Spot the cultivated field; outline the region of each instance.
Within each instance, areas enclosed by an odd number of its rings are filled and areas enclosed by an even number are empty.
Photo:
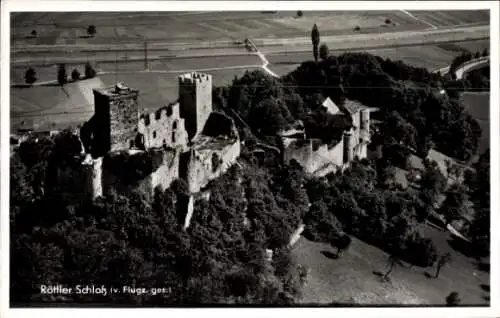
[[[463,304],[476,305],[487,305],[489,301],[489,273],[480,270],[475,260],[467,257],[452,249],[447,241],[451,235],[426,225],[422,227],[425,235],[433,239],[440,253],[451,252],[453,260],[443,268],[438,279],[427,278],[426,272],[432,276],[435,272],[435,268],[420,269],[415,267],[410,269],[396,266],[390,276],[391,282],[383,282],[372,272],[380,272],[385,273],[389,267],[388,259],[389,255],[379,249],[354,238],[350,248],[337,260],[330,257],[336,251],[329,244],[311,242],[304,238],[299,241],[293,251],[293,255],[300,264],[307,265],[310,269],[309,279],[300,302],[305,305],[331,304],[398,305],[444,305],[446,296],[453,291],[459,292]]]
[[[410,11],[410,13],[419,19],[433,25],[437,27],[448,27],[462,25],[470,25],[489,24],[490,19],[489,10],[464,10],[440,11],[428,10],[426,11]]]
[[[433,70],[439,68],[449,66],[454,57],[465,51],[475,52],[484,50],[484,48],[489,48],[489,40],[472,41],[434,45],[410,46],[390,48],[385,48],[369,50],[348,50],[348,52],[366,52],[375,55],[394,60],[401,60],[408,64]],[[295,52],[268,54],[266,56],[270,63],[269,68],[279,75],[284,75],[295,69],[304,61],[313,60],[312,49],[311,52]],[[336,51],[332,50],[330,54],[338,55],[347,51]]]
[[[119,74],[101,75],[97,78],[68,84],[62,89],[57,85],[51,84],[43,86],[37,86],[26,88],[15,87],[11,89],[10,97],[11,123],[11,129],[15,130],[22,121],[49,126],[54,123],[57,127],[64,128],[70,125],[75,126],[84,122],[90,118],[94,111],[91,90],[95,87],[113,85],[117,82],[122,82],[129,86],[140,90],[139,103],[142,111],[150,111],[176,100],[178,96],[178,87],[177,76],[184,72],[176,71],[169,73],[151,73],[123,72]],[[235,76],[241,77],[246,70],[251,71],[252,67],[247,69],[233,69],[213,70],[209,72],[213,77],[213,84],[218,86],[230,84]],[[84,88],[78,87],[79,84]]]
[[[462,95],[463,102],[468,111],[478,122],[482,130],[482,136],[479,147],[480,154],[490,147],[490,94],[487,92],[482,92],[478,93],[474,92],[467,92]]]
[[[269,38],[303,36],[310,35],[311,26],[316,22],[323,35],[352,34],[355,26],[359,26],[362,32],[370,33],[420,29],[429,28],[426,24],[400,11],[373,11],[367,12],[345,11],[329,11],[323,12],[305,11],[303,17],[297,19],[296,12],[285,11],[273,14],[256,12],[220,12],[204,13],[146,12],[114,13],[99,12],[49,13],[16,13],[11,16],[12,34],[12,44],[16,46],[26,44],[101,44],[142,42],[145,38],[150,41],[185,42],[217,40],[241,40],[247,37],[258,38]],[[87,38],[86,29],[89,24],[96,25],[97,33],[94,38]],[[37,31],[37,38],[27,37],[33,29]],[[385,25],[386,18],[395,24],[389,26]]]
[[[148,67],[152,70],[187,72],[191,70],[210,70],[210,71],[235,67],[242,67],[247,66],[250,68],[257,67],[262,64],[258,56],[251,54],[243,55],[218,56],[202,57],[195,57],[177,58],[162,57],[148,61]],[[145,67],[144,60],[134,61],[126,61],[120,58],[117,62],[100,62],[94,63],[96,70],[100,72],[120,72],[143,71]],[[57,77],[57,72],[58,68],[56,64],[51,64],[44,66],[33,66],[37,73],[38,81],[44,81],[55,80]],[[24,76],[28,66],[16,66],[11,67],[11,83],[24,83]],[[84,74],[84,63],[67,63],[66,68],[69,75],[73,69],[77,68],[80,73]]]

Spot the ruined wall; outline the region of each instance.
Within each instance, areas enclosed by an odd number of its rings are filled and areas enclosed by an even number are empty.
[[[203,188],[212,180],[216,179],[224,173],[235,163],[241,152],[239,139],[236,139],[223,147],[215,149],[211,148],[200,150],[191,149],[190,151],[186,153],[182,160],[187,160],[187,165],[185,166],[187,170],[184,174],[187,182],[189,191],[193,193],[199,192]]]
[[[293,159],[297,161],[303,168],[306,172],[315,176],[323,176],[331,172],[336,172],[339,168],[343,166],[344,152],[344,144],[343,140],[340,141],[332,147],[330,147],[326,144],[320,144],[318,140],[308,139],[304,140],[300,139],[294,139],[284,138],[284,147],[283,154],[285,163],[289,163]]]
[[[285,164],[289,164],[290,160],[296,160],[303,168],[306,172],[311,173],[312,171],[312,161],[313,145],[311,139],[299,139],[283,138],[283,160]]]
[[[192,139],[201,133],[212,111],[212,79],[211,75],[199,73],[187,73],[189,74],[184,74],[179,77],[179,97],[180,113],[181,117],[185,119],[185,124],[189,139]]]
[[[154,190],[158,185],[164,189],[169,188],[173,181],[179,177],[179,158],[180,152],[173,149],[166,150],[144,151],[134,151],[127,154],[123,153],[119,153],[111,154],[103,158],[102,171],[102,193],[105,195],[113,190],[119,193],[125,193],[131,190],[138,190],[150,197],[154,194]],[[126,159],[120,158],[122,156],[129,156]],[[125,162],[120,164],[119,162]]]
[[[313,169],[313,175],[319,177],[324,176],[332,172],[334,173],[338,170],[343,166],[343,158],[344,146],[343,139],[334,146],[330,148],[325,144],[321,146],[317,151],[312,153]]]
[[[147,148],[164,147],[162,146],[173,148],[187,146],[188,136],[185,127],[185,123],[184,119],[180,117],[179,104],[174,104],[163,107],[152,113],[141,115],[138,126],[138,132],[144,135],[144,146]]]
[[[84,190],[90,198],[94,199],[98,197],[103,195],[102,182],[102,157],[96,159],[92,159],[88,157],[82,164],[81,168],[85,176],[84,180]]]

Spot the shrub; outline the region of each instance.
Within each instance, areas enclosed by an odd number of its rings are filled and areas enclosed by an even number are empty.
[[[355,26],[354,30],[357,31],[359,31],[361,29],[360,26]]]
[[[388,18],[385,20],[385,24],[391,24],[392,23],[391,19]]]
[[[328,57],[329,53],[329,49],[327,45],[323,43],[323,44],[320,45],[319,50],[319,55],[322,60],[326,60]]]
[[[36,75],[36,71],[32,68],[30,68],[26,71],[25,76],[25,82],[28,84],[32,84],[37,80]]]
[[[300,10],[298,11],[297,12],[297,17],[302,17],[303,16],[303,12]]]
[[[428,238],[422,237],[420,233],[416,232],[409,236],[406,240],[405,259],[415,265],[425,267],[432,266],[437,258],[437,250],[432,240]]]
[[[74,69],[71,74],[72,79],[75,80],[75,81],[80,79],[80,72],[76,69]]]
[[[87,33],[92,37],[96,34],[96,27],[93,25],[89,25],[87,29]]]
[[[92,78],[96,76],[96,72],[93,68],[89,62],[87,62],[85,66],[85,77],[88,78]]]
[[[60,64],[59,67],[57,78],[59,84],[62,85],[66,84],[67,82],[67,75],[66,71],[65,66],[64,64]]]
[[[456,292],[451,292],[446,298],[446,305],[449,306],[457,306],[461,301],[461,300],[458,293]]]

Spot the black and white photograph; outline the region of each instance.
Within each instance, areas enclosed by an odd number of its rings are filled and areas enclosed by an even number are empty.
[[[498,91],[492,101],[490,85],[498,89],[498,38],[493,38],[492,20],[498,28],[498,3],[483,1],[434,5],[429,1],[400,1],[386,9],[368,0],[346,10],[332,2],[323,9],[301,2],[281,10],[278,2],[257,2],[255,9],[239,10],[235,1],[220,7],[184,5],[142,7],[138,0],[134,10],[123,1],[111,1],[115,9],[100,10],[81,7],[60,11],[57,6],[13,6],[15,0],[2,7],[2,23],[10,28],[1,37],[10,57],[2,64],[2,119],[8,119],[2,151],[2,203],[2,229],[8,274],[2,282],[9,308],[161,308],[168,317],[168,308],[327,308],[436,307],[449,310],[465,307],[491,308],[498,282],[492,281],[493,241],[490,192],[490,173],[490,148],[498,149]]]

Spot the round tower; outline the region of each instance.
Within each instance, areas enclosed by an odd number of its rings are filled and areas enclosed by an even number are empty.
[[[360,113],[361,118],[360,129],[361,136],[360,136],[363,141],[367,141],[369,140],[370,130],[370,110],[368,109],[362,109]]]
[[[354,139],[353,135],[352,130],[348,130],[350,131],[345,131],[343,137],[343,145],[344,151],[343,155],[344,163],[349,163],[353,161],[354,153]]]

